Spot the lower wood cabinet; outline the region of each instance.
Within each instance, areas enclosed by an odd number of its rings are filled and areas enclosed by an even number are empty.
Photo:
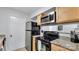
[[[51,44],[51,51],[72,51],[70,50],[57,45],[53,44]]]
[[[32,51],[36,51],[36,40],[35,42],[36,38],[34,36],[32,39]]]

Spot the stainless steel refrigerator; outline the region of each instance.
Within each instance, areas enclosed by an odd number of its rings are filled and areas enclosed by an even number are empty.
[[[26,37],[25,42],[25,46],[28,51],[32,51],[32,36],[35,35],[39,35],[40,33],[40,27],[36,25],[38,24],[35,22],[30,21],[26,23]]]

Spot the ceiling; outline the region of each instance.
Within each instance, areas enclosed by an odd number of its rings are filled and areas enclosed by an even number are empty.
[[[41,8],[42,7],[11,7],[11,8],[21,12],[23,12],[30,15],[32,13],[37,10]]]

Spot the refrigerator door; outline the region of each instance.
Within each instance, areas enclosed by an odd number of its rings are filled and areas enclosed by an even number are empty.
[[[31,40],[32,36],[31,35],[31,31],[26,31],[26,38],[25,45],[27,50],[30,51],[31,51]]]
[[[26,25],[26,30],[31,30],[32,28],[32,22],[27,22]]]

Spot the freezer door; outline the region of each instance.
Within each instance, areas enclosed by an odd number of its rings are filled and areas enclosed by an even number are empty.
[[[31,30],[32,28],[32,22],[27,22],[26,25],[26,30]]]
[[[27,50],[30,51],[31,51],[31,31],[26,31],[26,38],[25,45]]]

